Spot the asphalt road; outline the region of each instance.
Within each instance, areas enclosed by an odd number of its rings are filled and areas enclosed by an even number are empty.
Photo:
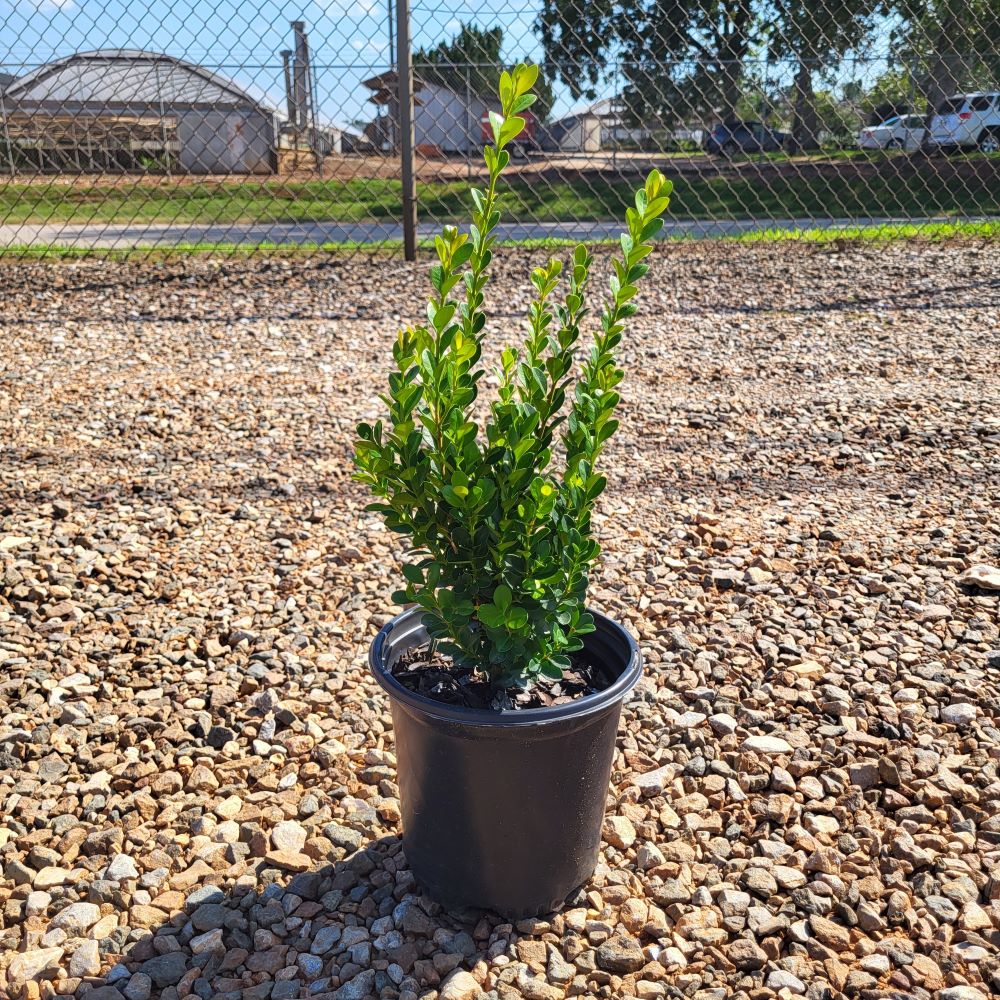
[[[402,227],[395,223],[329,221],[305,223],[237,223],[209,224],[174,223],[0,224],[0,248],[27,246],[122,249],[172,247],[192,244],[257,246],[266,245],[306,245],[336,243],[356,243],[373,244],[402,240]],[[664,238],[715,238],[776,230],[820,229],[835,230],[864,226],[953,222],[949,219],[930,217],[920,219],[888,218],[819,220],[796,218],[767,220],[667,221],[662,234]],[[622,230],[621,222],[529,222],[500,224],[499,237],[505,240],[553,238],[573,240],[616,239]],[[423,223],[418,226],[419,237],[431,237],[441,230],[437,223]]]

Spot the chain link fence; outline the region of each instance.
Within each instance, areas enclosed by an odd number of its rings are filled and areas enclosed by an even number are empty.
[[[675,183],[667,236],[735,236],[817,228],[842,230],[903,225],[931,233],[945,224],[1000,221],[1000,5],[993,0],[693,0],[541,0],[498,5],[468,0],[419,0],[410,12],[417,238],[468,215],[468,186],[482,177],[483,125],[501,68],[524,58],[542,65],[539,100],[511,165],[502,236],[509,240],[612,238],[637,178],[656,165]],[[297,247],[396,248],[403,242],[403,167],[408,145],[400,127],[399,10],[393,0],[331,0],[292,7],[266,0],[224,2],[211,7],[190,0],[14,0],[0,11],[0,253],[55,248],[228,248]]]

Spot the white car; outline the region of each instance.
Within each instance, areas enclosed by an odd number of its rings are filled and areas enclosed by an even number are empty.
[[[925,130],[925,122],[923,116],[911,114],[891,117],[876,125],[866,127],[861,129],[857,137],[858,149],[903,149],[909,151],[916,151],[922,146]]]
[[[929,144],[940,149],[978,149],[983,152],[994,153],[1000,151],[1000,92],[981,92],[951,96],[941,102],[931,120]]]

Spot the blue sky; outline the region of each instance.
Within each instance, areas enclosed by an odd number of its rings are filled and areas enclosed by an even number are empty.
[[[389,68],[387,0],[210,0],[0,0],[0,71],[19,75],[52,59],[85,50],[105,48],[138,48],[168,53],[205,66],[233,80],[280,111],[285,110],[281,49],[292,48],[291,20],[305,20],[313,53],[320,120],[324,123],[372,119],[375,109],[360,81]],[[509,0],[502,4],[482,0],[411,0],[414,44],[426,47],[453,36],[463,21],[485,27],[500,25],[504,30],[504,59],[541,58],[541,50],[532,30],[542,0]],[[575,107],[565,87],[556,87],[556,116]],[[847,61],[840,66],[841,83],[859,73]],[[791,72],[771,66],[772,79],[787,83]],[[866,63],[861,71],[874,77],[885,65]],[[876,33],[876,48],[884,49],[888,30]],[[611,84],[599,89],[599,96],[609,96],[614,90]]]
[[[0,0],[0,70],[18,75],[52,59],[78,51],[105,48],[140,48],[168,53],[208,67],[252,90],[283,110],[284,89],[280,50],[293,47],[289,21],[302,18],[306,23],[314,61],[321,119],[345,122],[358,118],[370,119],[374,110],[359,82],[388,68],[387,0],[309,0],[292,4],[267,0],[141,0]],[[423,47],[452,36],[464,20],[487,28],[499,23],[505,30],[505,58],[540,57],[540,49],[531,29],[540,4],[534,0],[514,0],[503,6],[479,0],[414,0],[412,11],[414,44]],[[568,109],[569,101],[564,93],[559,104]]]

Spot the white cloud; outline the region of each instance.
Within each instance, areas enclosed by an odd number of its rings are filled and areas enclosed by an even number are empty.
[[[382,13],[387,13],[388,9],[384,0],[315,0],[317,5],[332,17],[345,17],[358,20]]]
[[[389,43],[372,40],[356,39],[351,44],[354,49],[360,53],[371,55],[381,54],[387,52]]]

